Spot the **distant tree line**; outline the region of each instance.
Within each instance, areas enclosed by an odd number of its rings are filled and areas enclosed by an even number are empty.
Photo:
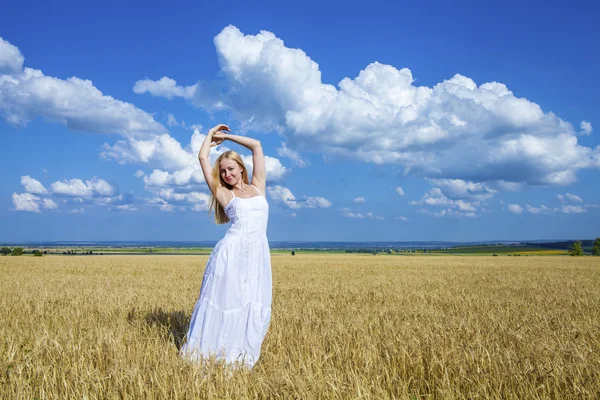
[[[572,247],[575,242],[579,242],[582,248],[592,248],[594,244],[598,239],[593,240],[583,240],[575,241],[577,240],[563,241],[554,242],[538,243],[525,243],[525,245],[541,248],[553,249],[564,250],[568,250]]]
[[[26,254],[32,254],[35,256],[42,256],[45,254],[51,254],[74,255],[103,255],[103,253],[95,253],[91,250],[83,250],[78,252],[74,250],[68,250],[60,252],[55,251],[41,250],[37,249],[25,250],[21,247],[16,247],[12,248],[8,247],[2,247],[0,250],[0,254],[4,256],[10,255],[13,256],[20,256]]]
[[[428,249],[400,249],[378,248],[352,248],[344,250],[347,253],[372,253],[370,254],[385,253],[389,254],[396,253],[419,253],[417,252],[427,253]]]

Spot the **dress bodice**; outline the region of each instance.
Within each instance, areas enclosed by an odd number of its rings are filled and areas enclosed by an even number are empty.
[[[248,198],[235,197],[225,206],[224,210],[231,221],[231,225],[226,234],[233,234],[246,236],[249,240],[256,240],[264,238],[267,230],[269,206],[264,196],[263,194]]]

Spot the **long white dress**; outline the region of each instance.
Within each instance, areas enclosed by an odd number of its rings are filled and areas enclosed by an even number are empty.
[[[224,236],[217,244],[209,257],[203,279],[199,298],[194,308],[185,344],[181,348],[181,355],[196,361],[212,356],[231,364],[238,362],[247,367],[252,368],[260,356],[261,346],[270,324],[272,293],[272,278],[269,246],[266,233],[269,207],[263,194],[249,198],[234,197],[224,209],[232,224]]]

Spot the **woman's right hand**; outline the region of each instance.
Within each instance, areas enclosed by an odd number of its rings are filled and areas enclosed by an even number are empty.
[[[214,147],[219,145],[225,140],[227,139],[226,134],[221,131],[218,131],[211,136],[211,147]]]
[[[230,131],[230,129],[227,125],[221,124],[215,126],[209,130],[208,135],[211,136],[216,133],[220,131]]]

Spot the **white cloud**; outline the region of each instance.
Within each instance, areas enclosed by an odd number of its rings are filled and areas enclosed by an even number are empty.
[[[328,155],[350,156],[371,163],[404,164],[405,172],[436,179],[455,179],[475,183],[498,182],[508,187],[527,184],[540,185],[566,185],[576,181],[576,172],[581,168],[600,168],[600,150],[578,145],[575,128],[552,113],[545,113],[538,104],[516,96],[502,83],[490,82],[477,85],[472,79],[458,74],[431,87],[415,86],[412,71],[374,62],[369,65],[354,78],[344,78],[335,86],[323,83],[318,65],[300,49],[289,48],[271,32],[263,31],[256,35],[246,35],[233,26],[228,26],[214,38],[223,81],[201,82],[185,87],[177,85],[175,81],[164,78],[135,91],[170,97],[181,96],[208,110],[230,110],[244,129],[281,132],[299,151],[312,151],[316,148]]]
[[[37,180],[32,178],[28,175],[21,177],[21,182],[26,192],[34,194],[38,194],[43,195],[48,193],[47,189]]]
[[[581,131],[578,133],[581,135],[590,135],[593,131],[593,129],[591,123],[587,121],[582,121],[580,124]]]
[[[12,195],[12,199],[14,210],[19,211],[24,211],[29,212],[40,213],[40,203],[41,199],[39,197],[29,193],[25,193],[21,194],[13,193]]]
[[[348,218],[355,218],[359,219],[366,218],[370,218],[380,220],[384,220],[386,219],[382,216],[378,216],[376,215],[372,212],[367,212],[366,214],[358,213],[353,212],[351,209],[347,208],[343,208],[341,209],[342,213],[342,216]]]
[[[295,166],[302,168],[311,164],[302,158],[299,153],[287,147],[286,142],[281,142],[281,147],[277,149],[277,154],[282,157],[286,157],[292,160]]]
[[[277,181],[282,179],[290,172],[286,167],[282,165],[279,159],[265,155],[264,158],[265,162],[266,176],[267,181]],[[251,155],[241,155],[244,163],[247,169],[249,174],[252,175],[253,169],[253,160]]]
[[[169,113],[167,116],[167,125],[170,126],[178,126],[180,125],[177,121],[175,117],[171,114]]]
[[[58,205],[51,199],[43,199],[33,194],[29,193],[24,193],[20,194],[14,193],[12,195],[12,200],[15,211],[23,211],[37,213],[41,213],[40,207],[50,210],[58,208]]]
[[[461,210],[451,209],[447,209],[446,211],[446,215],[450,217],[463,218],[476,218],[478,215],[474,212]]]
[[[354,199],[353,202],[359,204],[365,203],[365,199],[362,197],[358,197]]]
[[[126,204],[122,205],[118,205],[114,207],[116,209],[120,211],[129,211],[133,212],[134,211],[138,211],[138,209],[134,206],[131,204]],[[112,210],[112,206],[107,209]]]
[[[291,213],[286,215],[289,217],[297,217],[297,214],[295,213]]]
[[[401,196],[404,196],[404,191],[402,187],[399,186],[395,188],[396,192]]]
[[[116,206],[123,206],[127,205],[130,207],[134,200],[133,195],[126,193],[122,193],[112,197],[100,197],[95,199],[95,204],[99,205]]]
[[[567,194],[557,194],[557,197],[561,203],[570,202],[576,202],[581,203],[583,202],[582,198],[576,195],[569,193],[565,193]]]
[[[431,184],[440,188],[444,195],[451,199],[462,199],[480,201],[484,201],[494,196],[496,190],[492,189],[489,184],[466,181],[459,179],[427,179]]]
[[[397,216],[393,218],[396,220],[400,220],[405,222],[409,220],[407,217],[403,216]]]
[[[90,180],[86,180],[84,183],[81,179],[76,178],[62,181],[58,181],[51,184],[50,188],[53,194],[61,196],[81,197],[82,198],[101,197],[114,196],[118,191],[116,188],[103,179],[94,177]]]
[[[342,216],[348,218],[357,218],[359,219],[366,218],[366,216],[360,213],[356,213],[352,212],[349,208],[343,208],[342,210],[341,208],[342,214]]]
[[[532,214],[539,214],[545,212],[552,212],[552,209],[548,208],[547,206],[543,205],[540,207],[534,207],[528,204],[526,204],[525,208],[527,211],[528,212]]]
[[[583,202],[583,200],[578,196],[573,194],[567,193],[565,195],[568,200],[574,202]]]
[[[531,214],[548,214],[552,215],[571,214],[583,213],[587,212],[586,208],[592,207],[595,205],[583,205],[585,206],[564,204],[556,208],[552,208],[542,205],[539,207],[535,207],[528,204],[524,208]]]
[[[19,73],[23,68],[24,58],[20,51],[17,47],[6,41],[0,37],[0,74],[7,73]]]
[[[154,135],[141,139],[129,138],[125,140],[119,140],[113,145],[104,144],[103,150],[100,155],[106,159],[111,159],[116,161],[121,164],[151,164],[170,169],[178,169],[198,163],[197,154],[193,156],[192,152],[182,148],[180,143],[168,134]]]
[[[425,193],[423,197],[418,201],[411,201],[410,204],[414,205],[443,206],[452,205],[453,201],[446,197],[439,188],[432,188],[429,192]]]
[[[153,81],[148,79],[139,80],[134,84],[133,91],[138,94],[149,93],[154,96],[164,97],[171,99],[174,97],[179,97],[190,98],[196,88],[192,87],[185,88],[177,85],[175,80],[167,77],[163,77],[157,81]]]
[[[53,194],[77,197],[91,197],[93,193],[92,189],[85,183],[80,179],[75,178],[69,180],[59,181],[52,183],[50,187]]]
[[[58,207],[57,203],[51,199],[43,199],[42,202],[42,207],[46,209],[57,209]]]
[[[327,208],[331,206],[331,202],[323,197],[315,196],[316,197],[310,196],[304,196],[304,203],[303,207],[310,208]]]
[[[570,205],[562,205],[561,207],[561,211],[566,214],[580,213],[584,213],[588,211],[584,208],[580,206]]]
[[[23,67],[23,58],[17,48],[0,38],[0,71],[5,72],[0,77],[0,112],[8,123],[19,126],[24,126],[32,119],[40,117],[63,124],[75,131],[80,131],[137,137],[166,132],[165,128],[154,120],[152,116],[129,103],[123,102],[106,95],[96,88],[91,81],[72,76],[66,80],[44,75],[40,70]]]
[[[83,208],[73,209],[68,211],[68,213],[75,214],[77,214],[84,213],[85,209],[82,207]]]
[[[147,204],[153,206],[159,206],[160,211],[173,212],[177,205],[180,211],[204,211],[208,210],[208,206],[210,199],[210,195],[206,193],[197,191],[185,192],[179,192],[172,188],[162,188],[155,193],[153,198],[147,200]]]
[[[445,210],[435,211],[435,212],[422,208],[418,211],[421,213],[427,215],[429,215],[440,218],[446,216],[447,214],[447,210]]]
[[[270,186],[267,189],[268,194],[275,202],[282,203],[291,209],[308,208],[327,208],[331,206],[331,202],[328,200],[322,197],[305,196],[300,200],[295,197],[289,189],[278,185]]]
[[[520,214],[523,212],[523,208],[520,205],[516,204],[508,204],[508,206],[507,206],[510,212],[516,214]]]
[[[140,170],[136,172],[136,176],[143,179],[147,186],[187,186],[191,184],[201,184],[206,183],[198,159],[198,152],[206,136],[200,133],[200,127],[196,126],[188,144],[185,148],[175,139],[169,135],[152,136],[142,140],[133,139],[121,140],[112,146],[105,144],[101,157],[108,159],[112,159],[121,164],[146,164],[159,166],[148,175]],[[265,165],[268,181],[275,181],[283,179],[289,171],[277,158],[265,155]],[[210,150],[209,157],[211,164],[215,162],[219,155],[230,149],[222,145]],[[252,156],[242,154],[242,159],[251,175],[253,167]]]

